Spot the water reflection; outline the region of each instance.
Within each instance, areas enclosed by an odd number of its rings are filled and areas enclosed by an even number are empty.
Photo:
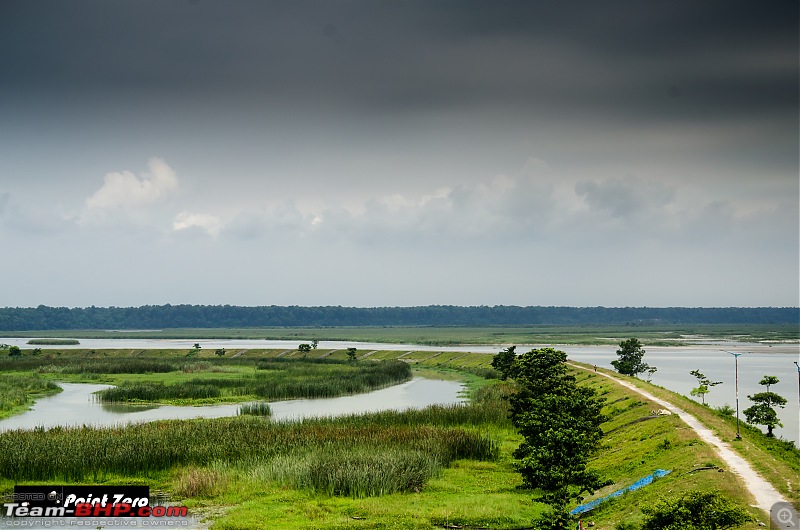
[[[94,393],[111,386],[98,384],[58,383],[64,390],[59,394],[39,399],[30,411],[0,421],[0,431],[18,429],[49,428],[59,426],[112,426],[168,419],[217,418],[237,415],[240,404],[228,404],[204,406],[173,406],[110,404],[98,402]],[[296,419],[323,416],[338,416],[350,414],[425,407],[434,404],[452,404],[464,401],[460,394],[464,387],[460,382],[415,378],[408,382],[368,393],[334,398],[282,401],[269,403],[275,420]]]
[[[115,414],[127,414],[151,410],[159,408],[159,405],[149,404],[137,404],[111,403],[99,402],[96,396],[93,396],[94,400],[100,403],[102,409],[107,412]]]

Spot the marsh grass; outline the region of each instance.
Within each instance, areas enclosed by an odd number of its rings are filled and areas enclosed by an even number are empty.
[[[424,451],[390,447],[379,450],[368,446],[340,447],[333,450],[317,450],[303,454],[280,455],[264,465],[256,467],[251,473],[252,477],[277,483],[281,485],[327,495],[336,495],[358,498],[410,491],[419,491],[430,478],[438,475],[443,467],[441,455]]]
[[[496,457],[497,447],[489,437],[472,430],[421,425],[384,426],[375,424],[340,424],[330,421],[311,421],[274,423],[259,417],[241,416],[211,420],[165,421],[113,428],[63,428],[8,431],[0,434],[0,475],[11,480],[41,480],[60,479],[73,481],[98,480],[111,474],[139,476],[184,465],[200,465],[216,461],[230,463],[266,459],[300,450],[345,451],[355,446],[365,446],[381,452],[395,447],[434,455],[445,464],[460,458],[489,459]]]
[[[98,397],[103,402],[151,402],[167,400],[183,400],[217,398],[223,396],[234,396],[244,398],[251,396],[267,400],[281,400],[299,398],[325,398],[371,391],[409,380],[412,374],[411,369],[406,363],[391,361],[353,363],[314,358],[289,360],[285,359],[261,360],[253,365],[257,370],[251,374],[243,374],[234,378],[200,378],[167,385],[161,382],[125,382],[116,387],[99,392]]]
[[[267,402],[257,402],[253,403],[245,403],[241,405],[238,410],[238,415],[265,416],[271,416],[272,412],[270,407]]]
[[[173,483],[174,490],[176,494],[182,497],[211,497],[219,495],[225,490],[230,480],[230,475],[213,465],[209,467],[200,467],[192,466],[182,469],[178,472],[177,476]]]
[[[6,375],[0,378],[0,417],[7,415],[23,407],[28,403],[32,396],[36,395],[59,392],[60,388],[54,383],[36,374],[22,374],[20,375]]]

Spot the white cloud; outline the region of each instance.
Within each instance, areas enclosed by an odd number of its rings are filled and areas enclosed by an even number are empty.
[[[149,159],[148,166],[149,172],[139,176],[129,171],[107,173],[104,178],[104,184],[92,195],[86,199],[86,205],[89,210],[126,209],[153,204],[178,189],[178,179],[175,173],[162,158],[153,158]]]
[[[222,223],[220,219],[214,215],[199,213],[192,213],[183,211],[177,215],[173,223],[173,230],[177,231],[186,230],[192,228],[198,228],[203,230],[212,236],[217,236],[222,227]]]

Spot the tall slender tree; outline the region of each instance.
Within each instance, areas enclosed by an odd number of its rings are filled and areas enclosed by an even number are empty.
[[[698,370],[694,370],[689,373],[697,378],[699,386],[691,390],[690,394],[693,396],[700,396],[703,405],[705,405],[705,395],[709,393],[711,388],[722,383],[723,382],[713,382]]]

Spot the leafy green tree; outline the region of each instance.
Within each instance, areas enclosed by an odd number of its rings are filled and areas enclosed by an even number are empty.
[[[636,376],[640,373],[648,371],[651,367],[642,361],[645,352],[639,340],[635,338],[631,338],[620,343],[620,349],[617,350],[618,359],[611,363],[617,372],[624,375]]]
[[[302,353],[304,358],[311,350],[311,348],[310,344],[306,344],[304,343],[305,344],[300,344],[298,347],[298,351]]]
[[[769,391],[769,387],[779,382],[778,377],[765,375],[759,383],[767,388],[766,392],[757,393],[751,396],[749,394],[747,398],[754,402],[753,406],[743,410],[747,422],[752,424],[763,425],[767,427],[767,437],[774,437],[773,430],[775,426],[783,427],[783,424],[779,421],[775,407],[785,408],[787,399],[773,392]]]
[[[574,377],[568,373],[566,353],[550,348],[529,351],[517,358],[510,372],[518,386],[518,391],[509,398],[512,422],[524,439],[514,454],[517,469],[522,475],[524,487],[540,489],[544,492],[542,500],[551,505],[556,513],[563,515],[570,499],[580,499],[584,493],[591,493],[609,483],[587,468],[589,458],[598,450],[603,434],[599,426],[606,419],[601,412],[603,402],[590,387],[578,386]]]
[[[759,382],[760,385],[765,386],[766,386],[766,392],[770,392],[769,387],[780,382],[778,378],[774,376],[765,375]]]
[[[690,391],[690,395],[697,397],[697,396],[701,397],[702,404],[705,405],[705,395],[709,393],[711,388],[722,383],[723,382],[713,382],[698,370],[694,370],[689,373],[698,379],[698,386]]]
[[[500,373],[500,380],[506,380],[509,376],[516,359],[515,346],[509,346],[494,356],[491,362],[491,366],[498,372]]]
[[[186,356],[187,357],[193,357],[198,354],[201,348],[200,344],[199,343],[195,343],[193,347]]]
[[[718,491],[703,491],[693,490],[676,497],[662,501],[652,506],[642,506],[642,512],[647,516],[641,530],[720,530],[734,528],[748,522],[752,522],[756,519],[742,507],[735,504]]]
[[[357,348],[353,347],[348,347],[347,349],[347,353],[349,361],[354,362],[357,360],[356,356]]]
[[[319,341],[316,339],[315,339],[311,341],[311,348],[315,350],[317,349]]]
[[[21,356],[21,349],[17,346],[11,346],[8,348],[9,354],[9,356],[15,357],[17,356]]]

